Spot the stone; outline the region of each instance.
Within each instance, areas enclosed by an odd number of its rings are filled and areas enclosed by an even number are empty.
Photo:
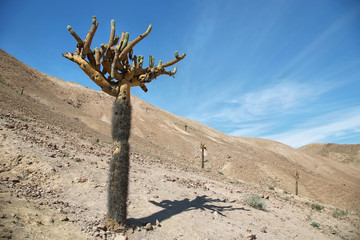
[[[145,225],[145,229],[148,231],[153,230],[153,227],[151,223],[148,223]]]
[[[260,230],[261,232],[266,233],[267,233],[267,227],[265,226],[266,227],[262,227]]]
[[[245,234],[246,239],[252,240],[256,240],[257,239],[256,234],[255,234],[247,233],[249,234]]]
[[[102,224],[98,225],[97,228],[98,230],[107,231],[107,229],[106,225]]]
[[[157,218],[156,220],[156,225],[157,227],[161,227],[161,225],[159,221],[158,220]]]
[[[116,235],[114,239],[115,240],[128,240],[128,237],[123,235]]]

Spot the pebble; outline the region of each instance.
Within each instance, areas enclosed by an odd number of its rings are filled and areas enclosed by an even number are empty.
[[[156,220],[156,225],[157,227],[161,227],[161,225],[159,221],[158,220],[157,218]]]
[[[153,230],[153,227],[151,223],[147,223],[145,227],[146,230],[148,231]]]
[[[115,235],[117,236],[113,239],[116,240],[128,240],[128,237],[127,236],[119,235]]]

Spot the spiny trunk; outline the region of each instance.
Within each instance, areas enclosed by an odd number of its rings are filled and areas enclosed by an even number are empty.
[[[296,180],[296,195],[298,195],[298,180]]]
[[[204,149],[202,149],[202,168],[204,168]]]
[[[112,121],[112,134],[114,149],[110,165],[110,169],[108,187],[108,193],[107,206],[108,204],[107,218],[120,225],[126,226],[127,210],[128,183],[129,181],[129,153],[130,155],[129,141],[131,125],[131,111],[129,87],[126,85],[120,88],[120,93],[114,103]]]

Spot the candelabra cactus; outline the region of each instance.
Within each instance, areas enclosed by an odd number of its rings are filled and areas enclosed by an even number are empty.
[[[204,143],[202,143],[201,142],[200,147],[202,151],[202,163],[201,167],[204,168],[204,154],[205,150],[207,150]]]
[[[115,35],[115,21],[111,20],[111,30],[109,40],[107,44],[103,44],[93,50],[90,49],[91,43],[98,26],[98,22],[94,16],[92,20],[92,25],[84,41],[78,36],[71,26],[66,27],[77,42],[75,53],[63,53],[64,57],[74,62],[106,93],[115,97],[112,121],[112,135],[114,148],[110,165],[108,185],[107,214],[107,219],[110,227],[114,227],[114,223],[117,227],[126,226],[129,167],[129,140],[131,124],[131,115],[130,92],[131,87],[139,86],[147,93],[146,84],[161,75],[175,76],[176,68],[172,71],[168,71],[164,68],[174,65],[186,56],[184,53],[180,57],[176,51],[174,60],[164,63],[161,60],[158,65],[154,67],[154,57],[150,56],[149,67],[143,68],[144,55],[135,56],[133,50],[134,46],[146,37],[151,31],[152,27],[151,23],[147,30],[131,41],[129,39],[129,33],[122,33],[120,38]]]
[[[298,184],[299,176],[300,174],[298,170],[297,170],[293,176],[295,178],[296,182],[296,195],[298,195]]]

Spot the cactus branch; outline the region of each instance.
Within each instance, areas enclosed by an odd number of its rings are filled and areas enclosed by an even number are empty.
[[[133,47],[147,36],[150,32],[152,28],[152,25],[150,24],[147,30],[147,31],[140,35],[128,45],[124,48],[119,57],[120,61],[122,61],[127,55]]]
[[[163,68],[171,66],[185,58],[186,54],[185,53],[183,54],[179,57],[178,57],[173,60],[168,62],[161,65],[162,68],[163,66]]]
[[[78,64],[81,69],[99,86],[102,90],[112,96],[117,96],[118,94],[118,90],[110,85],[101,73],[100,73],[90,64],[85,60],[80,57],[79,55],[75,55],[71,53],[66,53],[62,55],[68,59]]]
[[[84,48],[82,50],[81,57],[83,58],[88,54],[86,53],[91,52],[90,48],[92,41],[93,38],[98,26],[98,22],[96,20],[95,23],[93,23],[86,37],[84,44]]]
[[[82,40],[76,33],[69,24],[67,27],[67,28],[70,33],[75,39],[78,43],[79,45],[83,46],[84,44],[84,42]]]

